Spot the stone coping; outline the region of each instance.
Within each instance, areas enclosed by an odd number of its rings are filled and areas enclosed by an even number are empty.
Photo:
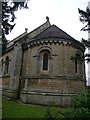
[[[56,96],[76,96],[76,93],[63,93],[51,92],[43,92],[31,91],[24,90],[20,92],[22,93],[20,94],[26,94],[39,95],[44,95],[44,96],[46,95],[51,96],[49,95]]]

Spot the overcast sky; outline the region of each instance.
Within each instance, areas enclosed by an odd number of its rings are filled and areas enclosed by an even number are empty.
[[[77,40],[81,40],[81,38],[83,38],[87,39],[88,37],[88,36],[87,32],[80,31],[80,30],[84,25],[79,21],[79,17],[78,8],[83,9],[81,10],[86,10],[86,8],[88,4],[89,0],[30,0],[28,4],[29,8],[28,10],[21,10],[16,12],[16,16],[17,18],[15,22],[16,22],[16,25],[12,31],[7,37],[8,40],[11,40],[21,34],[25,31],[25,28],[28,28],[28,32],[29,32],[42,24],[46,21],[46,17],[47,15],[50,19],[50,23],[53,24],[54,24],[66,32]]]

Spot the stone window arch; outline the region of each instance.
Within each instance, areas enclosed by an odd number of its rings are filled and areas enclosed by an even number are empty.
[[[7,74],[8,73],[9,65],[9,57],[7,56],[5,60],[5,65],[4,74]]]
[[[53,70],[53,52],[52,48],[51,48],[47,46],[41,46],[43,47],[39,47],[39,49],[37,51],[36,55],[33,56],[36,57],[37,57],[36,64],[36,73],[40,75],[44,75],[47,74],[45,75],[49,74],[47,75],[52,74]]]
[[[50,51],[48,50],[43,50],[40,52],[40,56],[41,66],[41,71],[49,71],[50,67]]]
[[[48,70],[49,69],[49,65],[50,53],[49,51],[45,51],[43,54],[43,70]]]
[[[82,55],[80,53],[76,53],[75,58],[75,72],[79,74],[82,74]]]

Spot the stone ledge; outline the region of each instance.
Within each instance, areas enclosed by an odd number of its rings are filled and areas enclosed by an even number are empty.
[[[37,75],[37,76],[23,77],[19,78],[22,79],[52,79],[65,80],[78,80],[76,81],[80,80],[78,81],[84,81],[83,78],[76,76],[78,77],[65,76],[57,76],[43,75]]]
[[[7,97],[16,99],[17,97],[17,90],[4,89],[2,89],[2,95]]]
[[[54,96],[76,96],[76,93],[57,93],[45,92],[37,92],[35,91],[31,92],[25,91],[21,91],[21,94],[25,94],[38,95],[42,95],[46,96],[44,95],[51,96],[49,95]]]
[[[23,92],[22,92],[20,96],[20,100],[21,102],[29,104],[29,103],[32,104],[44,105],[55,106],[60,106],[64,107],[67,106],[71,106],[72,105],[71,101],[72,102],[71,100],[73,96],[76,96],[76,94],[62,94],[48,93],[40,93],[32,92],[25,91]],[[27,92],[27,94],[25,93]]]

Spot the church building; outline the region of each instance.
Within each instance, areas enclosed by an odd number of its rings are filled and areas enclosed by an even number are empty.
[[[19,36],[11,41],[7,43],[7,47],[5,55],[0,58],[0,60],[1,64],[0,69],[2,68],[0,78],[1,76],[2,82],[2,90],[3,96],[10,97],[8,98],[18,99],[24,103],[36,104],[45,105],[66,106],[71,105],[71,98],[81,91],[85,89],[86,83],[85,71],[84,54],[85,48],[83,44],[72,37],[62,30],[55,25],[51,25],[48,17],[46,17],[46,22],[32,31],[28,33],[26,28],[24,33]],[[69,28],[70,30],[73,28]]]

